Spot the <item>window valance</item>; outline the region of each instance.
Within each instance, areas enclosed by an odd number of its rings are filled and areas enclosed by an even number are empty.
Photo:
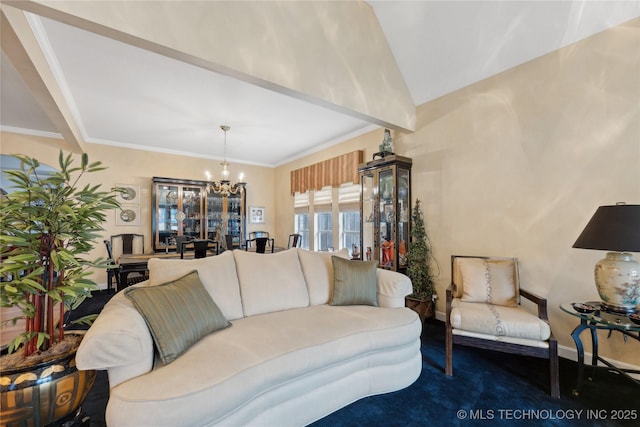
[[[363,161],[363,150],[358,150],[295,170],[291,171],[291,194],[293,195],[295,192],[304,193],[309,190],[319,190],[326,186],[337,187],[344,183],[350,182],[355,184],[359,182],[358,167]]]

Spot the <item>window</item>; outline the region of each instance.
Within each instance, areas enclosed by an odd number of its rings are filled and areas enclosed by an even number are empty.
[[[316,246],[315,250],[322,251],[333,250],[332,214],[331,210],[326,212],[320,212],[315,214]]]
[[[298,246],[305,249],[309,249],[309,213],[299,213],[301,214],[295,213],[295,232],[301,235],[301,240]]]
[[[340,240],[339,238],[340,249],[346,248],[353,254],[354,246],[360,246],[360,208],[359,204],[360,198],[360,184],[342,184],[338,190],[338,195],[340,230]]]
[[[340,213],[340,249],[347,248],[351,254],[355,244],[358,248],[360,244],[360,211],[347,211]]]
[[[333,240],[332,195],[333,191],[331,187],[327,186],[319,190],[315,190],[313,194],[313,206],[315,214],[314,231],[314,250],[321,251],[333,250],[334,246]]]

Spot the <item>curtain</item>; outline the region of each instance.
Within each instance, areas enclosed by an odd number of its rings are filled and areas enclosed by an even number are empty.
[[[291,171],[291,194],[300,193],[304,193],[310,190],[320,190],[326,186],[337,187],[344,183],[351,183],[355,184],[359,182],[358,169],[363,160],[363,150],[359,150],[339,156],[295,170]]]

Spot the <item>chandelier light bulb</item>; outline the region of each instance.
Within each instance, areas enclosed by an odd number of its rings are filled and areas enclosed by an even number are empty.
[[[227,180],[229,179],[229,175],[230,173],[228,169],[228,164],[226,161],[221,163],[221,164],[223,167],[223,168],[221,172],[222,179],[226,181]]]

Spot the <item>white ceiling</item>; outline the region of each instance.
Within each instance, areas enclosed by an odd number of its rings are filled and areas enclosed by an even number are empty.
[[[223,156],[223,134],[219,126],[229,124],[227,155],[230,162],[275,166],[377,128],[375,124],[279,93],[45,18],[29,14],[29,21],[48,60],[85,141],[89,142],[219,159]],[[415,104],[419,105],[606,29],[640,16],[640,0],[627,1],[370,1]],[[61,134],[44,113],[4,53],[1,62],[1,97],[0,124],[3,130],[49,136]]]

